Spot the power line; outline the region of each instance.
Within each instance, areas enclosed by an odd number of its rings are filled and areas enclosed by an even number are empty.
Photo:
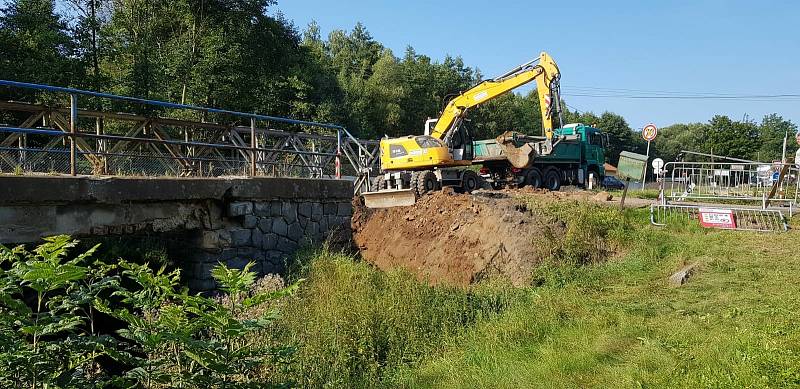
[[[749,95],[727,96],[699,95],[636,95],[614,94],[571,93],[570,93],[562,93],[563,96],[576,97],[609,98],[640,99],[664,99],[687,100],[736,100],[759,101],[785,101],[790,102],[800,100],[800,94],[764,95]]]
[[[739,97],[743,95],[748,96],[788,96],[795,97],[800,96],[800,94],[793,93],[783,94],[759,94],[737,93],[702,92],[678,91],[655,90],[639,89],[617,88],[585,86],[571,85],[568,84],[561,87],[571,90],[581,91],[583,93],[601,93],[605,92],[610,93],[636,92],[648,95],[672,95],[695,96],[714,96]]]
[[[579,114],[585,113],[586,111],[581,110],[574,106],[565,102],[564,101],[564,105],[565,105],[569,108],[570,108],[574,111]]]
[[[800,98],[800,94],[791,93],[781,94],[742,94],[707,92],[688,92],[657,90],[629,89],[630,88],[611,88],[584,86],[568,86],[561,86],[565,90],[563,96],[603,98],[646,99],[705,100],[736,100],[759,101],[796,101]]]
[[[729,93],[707,92],[674,91],[660,90],[637,89],[621,88],[598,87],[570,85],[564,85],[563,87],[572,90],[580,90],[586,92],[591,91],[595,93],[604,92],[611,92],[615,93],[620,92],[634,92],[650,94],[682,95],[704,95],[727,96],[739,95],[741,93]]]

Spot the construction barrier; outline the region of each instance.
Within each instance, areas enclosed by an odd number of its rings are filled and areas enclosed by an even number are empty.
[[[726,207],[722,209],[716,209],[703,205],[652,204],[650,208],[650,223],[657,226],[664,226],[671,223],[679,223],[683,224],[693,221],[703,225],[703,212],[707,210],[711,213],[730,212],[730,216],[723,224],[714,226],[716,228],[738,230],[768,232],[784,232],[788,230],[788,225],[782,212],[775,209],[768,209],[737,207]]]

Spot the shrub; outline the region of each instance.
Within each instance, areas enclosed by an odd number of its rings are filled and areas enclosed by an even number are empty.
[[[115,266],[91,261],[98,245],[70,260],[67,252],[78,243],[66,236],[48,238],[31,253],[22,246],[11,249],[0,246],[0,382],[3,387],[43,387],[132,386],[148,388],[159,387],[246,387],[274,385],[273,377],[263,374],[265,367],[285,360],[291,356],[293,348],[277,345],[265,345],[255,341],[254,334],[268,326],[277,316],[274,309],[260,310],[270,301],[293,292],[298,285],[275,291],[252,291],[256,275],[249,271],[251,264],[239,271],[219,264],[212,272],[225,293],[222,299],[189,294],[186,288],[181,287],[179,271],[166,272],[163,267],[158,270],[121,260]],[[100,334],[95,327],[99,312],[116,317],[124,327],[114,334]],[[112,373],[103,359],[110,360],[121,373]],[[245,318],[244,311],[259,310],[260,314]]]

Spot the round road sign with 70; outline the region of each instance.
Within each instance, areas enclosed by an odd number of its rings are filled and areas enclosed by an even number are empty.
[[[657,127],[653,124],[648,124],[643,128],[642,132],[642,136],[645,140],[649,142],[655,139],[657,134]]]

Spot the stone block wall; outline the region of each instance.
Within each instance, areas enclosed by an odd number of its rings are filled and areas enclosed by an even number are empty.
[[[300,247],[332,239],[334,244],[343,244],[350,240],[351,203],[353,194],[353,182],[342,180],[262,177],[252,178],[185,178],[18,176],[0,174],[0,243],[34,243],[46,236],[66,234],[78,237],[94,237],[111,235],[162,236],[181,244],[188,252],[182,264],[191,288],[200,292],[216,288],[210,270],[220,262],[240,269],[250,261],[256,262],[253,270],[263,274],[284,272],[287,262]]]
[[[267,201],[236,201],[228,203],[223,211],[209,212],[213,220],[211,225],[215,228],[200,230],[196,246],[201,250],[191,262],[190,289],[202,291],[214,289],[215,283],[210,273],[212,268],[221,262],[230,267],[241,268],[251,261],[255,263],[252,269],[260,274],[284,273],[288,262],[299,248],[321,243],[326,240],[333,240],[339,243],[349,238],[352,207],[348,198],[331,201],[319,200],[288,199]]]

